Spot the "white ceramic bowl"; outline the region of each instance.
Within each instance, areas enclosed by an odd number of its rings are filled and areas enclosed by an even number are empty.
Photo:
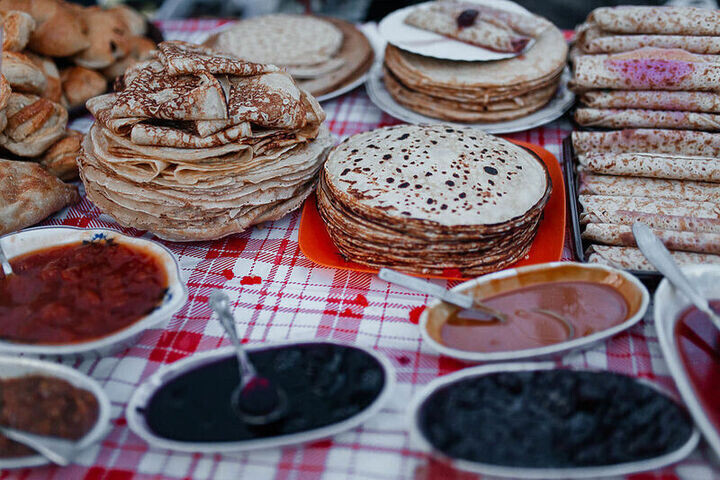
[[[680,314],[692,304],[664,278],[656,290],[654,297],[654,318],[659,341],[663,354],[680,394],[698,426],[716,455],[720,458],[720,434],[713,426],[695,394],[693,387],[688,377],[679,354],[676,343],[675,326]],[[696,265],[680,267],[700,294],[709,299],[720,299],[720,266],[714,265]]]
[[[168,287],[162,303],[148,315],[138,320],[125,328],[104,337],[83,342],[56,345],[28,344],[0,340],[0,353],[12,354],[81,356],[100,356],[112,354],[133,344],[147,328],[162,328],[169,320],[187,301],[188,294],[186,285],[181,278],[179,265],[174,255],[163,245],[146,239],[131,237],[110,229],[86,229],[62,226],[32,228],[0,237],[0,241],[5,252],[9,259],[19,255],[50,247],[88,241],[111,239],[121,243],[145,248],[155,254],[160,261],[167,275]]]
[[[438,300],[433,301],[422,313],[419,324],[423,340],[441,354],[467,362],[507,361],[551,356],[572,350],[585,348],[631,327],[642,319],[647,309],[650,297],[646,287],[634,276],[622,270],[602,265],[567,262],[553,262],[505,270],[490,274],[468,281],[456,286],[451,290],[461,292],[472,289],[480,299],[485,298],[533,284],[549,281],[564,281],[579,280],[600,282],[615,288],[627,300],[629,307],[628,317],[624,322],[613,327],[571,340],[538,348],[496,352],[477,352],[457,349],[443,345],[440,341],[440,329],[447,315],[442,302]]]
[[[655,458],[605,466],[565,468],[521,468],[487,464],[448,457],[435,449],[422,433],[419,425],[420,421],[419,415],[421,407],[433,393],[449,384],[473,377],[478,377],[499,372],[507,372],[549,370],[556,367],[554,362],[517,363],[496,364],[469,368],[436,379],[431,382],[413,398],[409,410],[409,425],[411,441],[418,445],[425,451],[461,470],[483,475],[521,479],[579,479],[627,475],[639,472],[659,469],[682,460],[696,448],[699,440],[699,431],[694,427],[687,441],[677,450]],[[672,397],[655,384],[642,379],[635,380],[650,386],[667,396]]]
[[[171,440],[156,435],[147,424],[145,417],[139,410],[145,409],[155,392],[166,383],[184,373],[219,360],[233,356],[235,352],[233,346],[194,355],[162,368],[155,373],[136,389],[127,406],[125,414],[130,429],[153,447],[188,452],[213,453],[227,453],[279,447],[310,442],[329,437],[358,426],[377,414],[390,397],[395,385],[395,372],[389,360],[383,355],[369,348],[332,341],[299,340],[286,342],[272,342],[247,346],[247,352],[259,351],[271,348],[304,344],[327,345],[338,345],[361,350],[377,360],[384,372],[385,384],[376,399],[367,407],[348,419],[316,429],[274,437],[230,442],[188,442]]]
[[[0,356],[0,378],[3,379],[19,377],[29,375],[42,375],[62,379],[76,387],[90,391],[97,399],[99,408],[97,421],[94,426],[79,442],[79,448],[87,448],[103,439],[109,432],[111,428],[110,421],[110,403],[106,394],[98,383],[86,375],[66,366],[36,359]],[[41,455],[12,458],[0,458],[0,470],[40,466],[51,462]]]

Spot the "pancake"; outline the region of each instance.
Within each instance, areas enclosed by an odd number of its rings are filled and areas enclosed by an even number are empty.
[[[406,52],[388,44],[385,51],[385,70],[384,81],[391,96],[400,104],[410,109],[435,118],[460,122],[486,123],[502,121],[523,117],[541,108],[550,101],[558,87],[565,64],[568,49],[562,33],[548,22],[542,21],[545,26],[538,34],[536,43],[523,55],[508,59],[486,62],[463,62],[437,59]]]
[[[318,103],[287,74],[272,66],[251,63],[201,47],[179,42],[163,42],[154,58],[126,74],[123,91],[94,98],[88,105],[96,120],[85,137],[79,162],[80,174],[89,199],[124,226],[147,230],[162,238],[175,241],[211,240],[242,231],[258,223],[279,218],[298,207],[315,187],[320,169],[333,142],[328,129],[322,125],[325,115]]]
[[[249,61],[278,65],[291,74],[301,87],[315,96],[327,94],[355,81],[368,71],[373,61],[373,50],[365,35],[351,23],[335,18],[304,15],[274,14],[240,21],[228,29],[211,36],[204,44],[218,51],[231,54]],[[252,43],[246,40],[252,38]]]
[[[374,130],[353,136],[332,150],[323,169],[318,190],[318,209],[336,246],[350,260],[375,267],[388,266],[416,274],[441,274],[448,269],[456,269],[466,276],[497,270],[513,263],[526,254],[535,235],[542,211],[549,197],[551,184],[544,164],[524,150],[508,142],[473,129],[439,125],[414,127],[409,125]]]

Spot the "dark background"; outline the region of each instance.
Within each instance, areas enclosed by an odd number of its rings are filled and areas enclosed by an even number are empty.
[[[613,0],[598,1],[590,0],[513,0],[530,11],[545,17],[561,29],[573,29],[577,24],[582,23],[589,13],[595,8],[603,6],[613,6],[625,4],[642,5],[659,5],[666,2],[659,0],[635,0],[631,1]],[[373,0],[366,14],[366,20],[379,20],[389,13],[399,8],[417,3],[421,3],[427,0]]]

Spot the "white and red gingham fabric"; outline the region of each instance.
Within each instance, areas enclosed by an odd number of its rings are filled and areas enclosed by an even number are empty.
[[[370,274],[336,270],[317,266],[302,254],[298,245],[298,211],[280,220],[218,241],[186,244],[162,242],[176,254],[189,288],[189,300],[164,330],[148,330],[134,347],[110,357],[67,363],[102,383],[113,405],[113,431],[99,444],[87,450],[72,467],[59,468],[54,466],[0,473],[0,479],[84,479],[91,480],[162,479],[334,480],[379,479],[476,479],[474,475],[460,473],[431,460],[411,444],[407,434],[405,409],[415,391],[431,380],[466,365],[438,355],[423,344],[415,322],[429,298],[390,285]],[[227,344],[218,321],[212,320],[206,297],[213,288],[222,288],[229,293],[242,338],[251,343],[291,339],[328,338],[372,347],[387,355],[396,368],[398,384],[392,400],[378,415],[359,428],[309,445],[231,455],[207,455],[179,453],[151,447],[128,430],[122,413],[132,392],[143,380],[163,366],[197,352],[211,350]],[[585,352],[566,356],[561,364],[606,369],[646,378],[674,388],[659,348],[656,335],[649,316],[642,323]],[[376,109],[361,87],[342,98],[324,103],[330,129],[339,139],[380,126],[401,123]],[[711,466],[709,453],[703,446],[684,462],[661,471],[632,475],[630,480],[670,479],[705,480],[720,478],[720,467]],[[78,204],[44,224],[117,228],[128,234],[152,237],[145,232],[121,228],[85,198]],[[509,137],[541,145],[560,158],[561,142],[571,129],[565,120]],[[215,29],[221,22],[202,20],[164,22],[165,37],[197,41],[199,32]],[[79,128],[87,127],[88,119],[75,122]],[[563,256],[567,259],[572,255],[567,247]],[[437,282],[450,287],[458,282]]]

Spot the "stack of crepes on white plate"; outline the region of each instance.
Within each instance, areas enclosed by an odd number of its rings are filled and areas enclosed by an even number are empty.
[[[526,255],[536,234],[539,222],[552,188],[546,166],[531,153],[505,140],[485,134],[478,130],[440,125],[407,125],[374,130],[350,137],[332,150],[324,167],[318,189],[318,209],[337,248],[347,259],[370,267],[389,267],[415,274],[434,275],[475,276],[507,267]]]
[[[423,115],[456,122],[489,123],[511,120],[525,116],[545,106],[555,95],[565,66],[568,49],[562,33],[547,20],[532,14],[517,14],[477,4],[452,0],[438,0],[439,12],[428,12],[432,17],[415,19],[412,25],[444,25],[451,30],[427,28],[450,35],[449,30],[471,31],[475,26],[453,27],[455,22],[469,11],[476,12],[473,22],[496,25],[494,30],[507,33],[511,44],[519,31],[525,39],[533,38],[536,42],[522,55],[502,60],[479,62],[451,61],[422,56],[402,50],[392,45],[386,47],[384,64],[385,68],[384,83],[389,92],[398,103]],[[417,10],[418,16],[427,13],[422,7]],[[483,29],[482,39],[488,38]]]
[[[345,86],[365,74],[371,65],[374,57],[373,50],[365,35],[352,24],[339,19],[306,15],[273,14],[242,20],[223,31],[213,35],[206,41],[205,45],[253,62],[274,64],[283,68],[297,80],[300,86],[316,96],[327,94]]]
[[[322,125],[325,115],[314,98],[298,87],[290,75],[272,65],[251,63],[198,46],[175,41],[161,43],[154,58],[128,71],[121,91],[91,99],[87,106],[96,119],[85,139],[80,163],[81,175],[88,196],[99,208],[125,226],[148,230],[162,238],[179,241],[209,240],[240,232],[257,223],[278,218],[297,208],[316,186],[317,175],[332,141],[327,128]]]
[[[597,132],[573,132],[572,137],[574,150],[578,158],[579,182],[580,221],[583,227],[582,238],[591,244],[587,253],[589,261],[634,270],[654,270],[636,247],[630,226],[637,221],[646,223],[672,252],[679,263],[720,263],[720,135],[695,131],[650,129]]]
[[[574,76],[571,86],[578,93],[581,106],[575,113],[577,124],[587,127],[624,128],[651,128],[720,131],[720,17],[720,11],[693,7],[654,7],[625,6],[598,8],[591,13],[586,22],[579,27],[576,45],[572,53]]]

